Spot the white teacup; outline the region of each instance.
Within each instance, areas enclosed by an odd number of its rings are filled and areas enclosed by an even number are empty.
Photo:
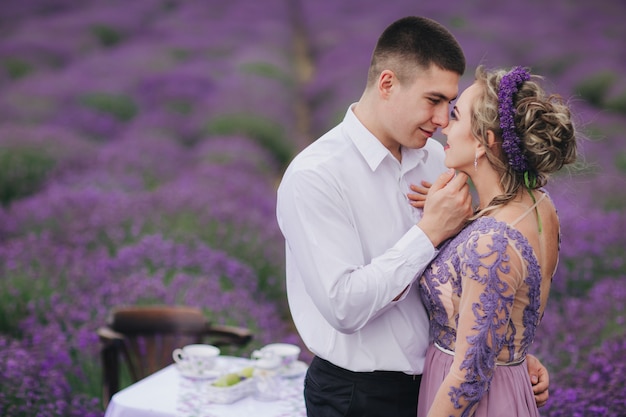
[[[174,350],[172,356],[175,362],[186,372],[201,376],[212,370],[215,366],[217,358],[220,353],[220,349],[216,346],[205,344],[192,344]]]
[[[299,346],[286,343],[273,343],[265,346],[259,350],[255,350],[252,354],[252,359],[258,359],[270,357],[280,357],[281,366],[286,367],[297,361],[301,350]]]

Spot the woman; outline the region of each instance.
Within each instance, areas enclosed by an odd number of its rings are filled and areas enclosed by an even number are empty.
[[[443,132],[447,137],[445,165],[468,175],[475,186],[479,202],[477,212],[462,232],[442,245],[439,255],[426,270],[420,282],[422,298],[429,312],[432,342],[428,350],[418,404],[418,416],[539,416],[525,364],[528,350],[546,305],[553,275],[558,262],[559,242],[559,222],[555,207],[543,188],[549,174],[576,160],[575,132],[569,109],[558,96],[547,96],[534,76],[519,66],[508,72],[502,70],[490,72],[479,66],[476,72],[476,81],[461,95],[453,109],[450,122]]]

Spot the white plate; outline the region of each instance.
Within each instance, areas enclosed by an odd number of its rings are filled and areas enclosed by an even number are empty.
[[[278,374],[285,378],[294,378],[302,375],[308,370],[308,365],[304,362],[300,361],[296,361],[290,365],[283,368],[279,370]]]

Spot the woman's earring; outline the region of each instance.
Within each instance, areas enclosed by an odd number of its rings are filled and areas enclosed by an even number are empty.
[[[474,170],[477,171],[478,159],[478,155],[476,152],[475,156],[474,165]]]

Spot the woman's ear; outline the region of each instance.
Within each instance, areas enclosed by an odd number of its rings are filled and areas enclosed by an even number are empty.
[[[492,148],[496,141],[495,133],[491,130],[487,130],[487,142],[489,147]]]
[[[475,141],[475,159],[477,160],[483,157],[486,153],[485,147],[481,141],[477,139]]]
[[[480,158],[486,154],[485,144],[481,141],[477,140],[477,144],[475,154],[477,159]],[[495,144],[495,135],[493,131],[491,130],[487,130],[487,141],[488,145],[487,146],[491,149],[493,149],[493,145]]]

